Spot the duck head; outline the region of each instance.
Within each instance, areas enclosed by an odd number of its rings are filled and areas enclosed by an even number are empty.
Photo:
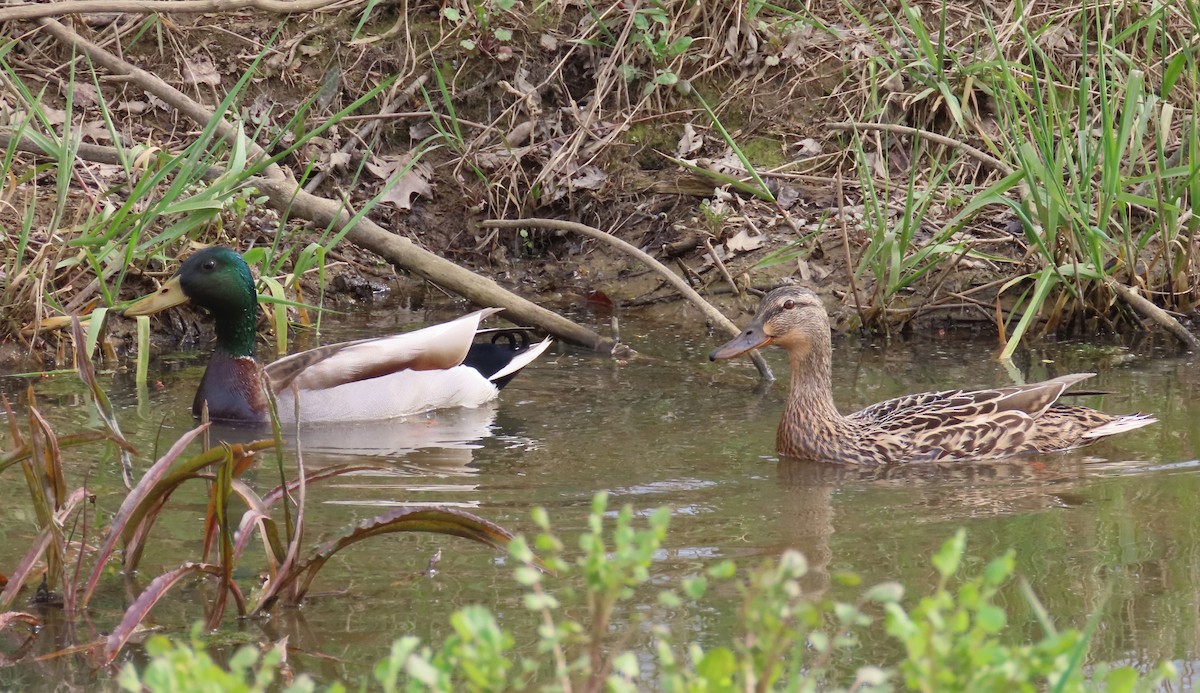
[[[734,358],[754,349],[773,344],[777,345],[796,355],[806,355],[816,344],[818,349],[827,347],[829,340],[829,323],[825,307],[817,296],[809,289],[795,286],[785,286],[774,290],[764,296],[753,319],[737,337],[710,353],[710,360]]]
[[[137,301],[124,311],[127,316],[149,315],[189,302],[213,312],[240,312],[256,309],[257,301],[253,278],[245,262],[238,253],[226,247],[211,247],[196,253],[183,263],[175,275],[156,292]]]
[[[239,356],[253,356],[257,310],[257,294],[249,267],[238,253],[226,247],[212,247],[197,252],[185,261],[175,275],[156,292],[137,301],[124,311],[126,316],[150,315],[186,303],[192,303],[207,310],[214,318],[217,337],[217,350],[228,355]]]

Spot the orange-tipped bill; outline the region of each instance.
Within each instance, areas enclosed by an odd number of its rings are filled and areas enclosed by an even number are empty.
[[[179,276],[175,276],[162,285],[158,291],[136,301],[124,310],[124,315],[131,317],[145,315],[151,315],[181,304],[188,302],[188,298],[184,293],[180,284]]]
[[[738,336],[710,353],[710,361],[734,358],[755,349],[768,345],[772,343],[772,337],[765,333],[761,325],[755,320]]]

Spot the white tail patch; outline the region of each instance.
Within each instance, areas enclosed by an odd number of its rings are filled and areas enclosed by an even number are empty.
[[[1142,414],[1133,414],[1124,416],[1083,433],[1082,438],[1087,439],[1094,439],[1134,430],[1158,422],[1154,416]]]
[[[548,337],[540,342],[531,346],[527,349],[514,357],[508,364],[490,377],[489,380],[495,381],[511,374],[519,371],[530,363],[531,363],[549,347],[552,342],[551,338]]]

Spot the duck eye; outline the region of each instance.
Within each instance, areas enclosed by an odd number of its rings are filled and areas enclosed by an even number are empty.
[[[201,266],[203,270],[210,271],[215,269],[216,265],[216,261],[211,259],[204,262]]]
[[[786,310],[792,310],[795,306],[795,302],[792,300],[788,300],[783,303],[782,307]]]

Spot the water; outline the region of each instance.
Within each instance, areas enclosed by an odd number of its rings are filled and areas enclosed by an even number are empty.
[[[1082,400],[1110,412],[1153,412],[1161,423],[1073,452],[1008,463],[894,469],[876,472],[779,462],[773,454],[774,431],[786,391],[786,362],[777,350],[765,354],[784,381],[763,390],[749,361],[709,364],[705,356],[720,340],[701,335],[695,325],[663,325],[624,316],[623,337],[648,357],[626,363],[565,348],[545,356],[509,385],[494,408],[427,415],[408,422],[304,433],[307,468],[363,459],[386,463],[386,469],[314,484],[309,490],[309,547],[354,522],[404,504],[438,504],[464,508],[516,531],[532,531],[529,508],[543,505],[569,545],[584,526],[593,493],[608,489],[612,506],[628,503],[641,511],[665,505],[675,510],[654,586],[638,594],[637,609],[650,609],[660,588],[726,557],[748,567],[791,547],[806,553],[814,570],[805,585],[812,591],[837,590],[828,576],[845,570],[860,574],[866,583],[899,579],[914,595],[935,584],[928,558],[958,527],[966,527],[973,566],[1015,547],[1019,574],[1029,581],[1059,626],[1083,627],[1094,610],[1103,609],[1093,657],[1146,664],[1174,659],[1189,676],[1200,645],[1200,522],[1194,506],[1200,486],[1200,376],[1194,361],[1166,347],[1063,344],[1039,348],[1009,371],[993,361],[992,343],[941,338],[886,343],[839,340],[834,345],[835,396],[844,412],[906,392],[970,385],[984,387],[1080,371],[1098,371],[1083,387],[1111,393]],[[293,665],[323,679],[361,675],[402,634],[441,639],[450,613],[467,603],[486,603],[529,645],[533,631],[504,558],[485,547],[445,536],[402,534],[374,539],[335,556],[314,585],[314,595],[301,610],[281,610],[268,622],[239,624],[228,618],[221,635],[233,641],[290,638]],[[151,365],[160,386],[138,395],[128,374],[104,376],[124,430],[145,456],[163,450],[190,426],[189,403],[203,365],[203,354],[171,354]],[[133,584],[110,574],[77,640],[85,641],[112,627],[120,608],[156,574],[198,558],[204,501],[199,489],[173,498]],[[22,477],[11,469],[1,479],[11,500],[0,507],[0,572],[9,572],[34,535]],[[81,388],[70,375],[37,381],[40,407],[60,434],[95,425]],[[119,472],[112,456],[92,448],[68,454],[68,482],[89,478],[101,508],[112,512],[120,502]],[[681,640],[727,643],[735,625],[736,597],[719,591],[706,609],[672,624]],[[202,616],[206,589],[190,582],[156,606],[149,623],[177,635]],[[33,687],[50,677],[91,677],[78,659],[64,657],[0,670],[0,687]],[[385,329],[376,310],[368,319],[345,321],[325,342],[376,334]],[[1005,594],[1015,627],[1037,634],[1023,597],[1015,590]],[[883,637],[863,648],[864,662],[887,663],[896,653]],[[61,626],[52,612],[39,612],[51,625],[39,640],[38,652],[52,652]],[[238,577],[248,587],[261,566],[259,548],[244,559]],[[275,485],[276,473],[260,468],[245,478],[261,492]],[[0,377],[0,388],[12,399],[22,395],[24,380]],[[434,578],[420,575],[439,548],[443,552]],[[0,634],[0,652],[10,652],[17,639]]]

